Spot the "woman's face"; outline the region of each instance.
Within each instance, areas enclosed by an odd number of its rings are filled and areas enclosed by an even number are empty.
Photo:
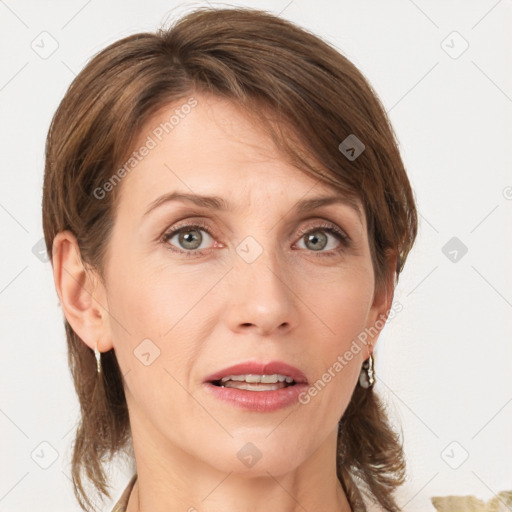
[[[105,292],[109,310],[101,343],[103,352],[113,346],[123,374],[135,448],[161,460],[200,461],[222,471],[282,474],[298,467],[328,442],[335,440],[336,427],[351,398],[362,364],[371,351],[364,344],[349,362],[344,355],[361,332],[372,326],[389,305],[382,297],[374,297],[374,280],[364,211],[356,212],[338,192],[294,168],[277,153],[271,141],[229,102],[208,96],[196,95],[197,105],[189,109],[174,105],[159,112],[143,129],[136,147],[150,148],[138,152],[137,163],[117,186],[122,188],[106,262]],[[220,387],[205,381],[208,376],[231,366],[246,362],[266,364],[278,360],[301,370],[311,387],[319,380],[323,381],[315,396],[303,393],[302,404],[294,391],[235,390],[241,383]],[[159,200],[167,194],[218,197],[225,208],[216,208],[213,201]],[[302,202],[335,195],[342,201],[308,209],[298,207]],[[166,124],[177,109],[181,112],[171,130]],[[331,379],[321,378],[331,368]],[[235,402],[224,399],[235,394]]]

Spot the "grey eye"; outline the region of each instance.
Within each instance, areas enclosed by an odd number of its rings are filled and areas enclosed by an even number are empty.
[[[198,250],[203,242],[208,242],[208,238],[212,239],[211,235],[206,230],[202,228],[191,226],[193,227],[188,227],[180,228],[166,235],[165,240],[170,243],[176,236],[178,241],[170,244],[176,246],[180,249],[191,251]]]
[[[303,239],[307,247],[314,251],[323,250],[326,246],[328,241],[328,237],[321,231],[317,231],[304,235]]]

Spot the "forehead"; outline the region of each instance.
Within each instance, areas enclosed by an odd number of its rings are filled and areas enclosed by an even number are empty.
[[[183,105],[192,104],[189,97],[163,107],[144,124],[134,145],[134,151],[141,153],[143,147],[150,147],[134,169],[123,180],[123,195],[129,195],[131,207],[136,207],[135,203],[143,203],[145,212],[173,195],[212,209],[230,211],[240,205],[240,198],[246,204],[255,199],[267,200],[278,199],[297,202],[297,210],[303,210],[333,202],[336,196],[352,208],[360,210],[360,201],[356,198],[350,198],[330,185],[294,166],[278,151],[269,135],[255,119],[229,100],[201,94],[194,94],[195,106],[185,109]],[[320,196],[330,196],[330,201],[318,200]]]
[[[222,157],[227,161],[240,160],[259,161],[282,160],[283,156],[279,154],[257,116],[243,109],[233,101],[208,94],[197,93],[163,106],[144,123],[134,144],[135,148],[140,147],[150,138],[156,146],[149,156],[166,153],[169,158],[185,155],[196,160],[204,160],[211,156]]]

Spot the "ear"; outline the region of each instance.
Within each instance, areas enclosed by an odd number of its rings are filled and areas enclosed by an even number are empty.
[[[97,347],[100,352],[105,352],[113,348],[108,320],[109,316],[105,289],[101,280],[94,270],[85,268],[81,258],[79,246],[76,238],[71,231],[67,230],[58,233],[53,240],[52,263],[55,287],[65,316],[75,333],[93,350]]]
[[[367,328],[370,334],[369,339],[369,348],[368,357],[373,353],[373,349],[387,320],[392,305],[394,294],[397,259],[397,254],[394,252],[388,252],[386,259],[385,277],[381,283],[376,283],[374,293],[373,302],[369,311]]]

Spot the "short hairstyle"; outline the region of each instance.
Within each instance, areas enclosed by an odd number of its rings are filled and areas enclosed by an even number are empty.
[[[396,283],[417,235],[417,215],[413,193],[400,156],[397,140],[380,100],[361,72],[333,46],[306,30],[265,11],[246,8],[221,9],[201,7],[153,33],[138,33],[114,42],[94,56],[72,82],[53,117],[47,138],[42,208],[44,233],[48,255],[51,260],[53,239],[61,230],[70,230],[77,238],[84,266],[95,269],[103,279],[105,256],[115,219],[115,211],[122,183],[99,199],[97,192],[125,162],[145,122],[164,107],[182,101],[198,93],[208,93],[237,104],[254,120],[262,123],[283,155],[300,170],[352,198],[360,198],[364,207],[376,287]],[[93,506],[83,487],[83,471],[100,495],[110,497],[104,462],[130,445],[131,436],[122,375],[113,349],[102,355],[103,373],[97,379],[94,354],[64,319],[70,368],[81,408],[81,416],[75,437],[72,460],[72,477],[75,495],[84,511]],[[393,431],[382,402],[372,389],[356,387],[338,428],[337,473],[344,490],[350,494],[343,475],[348,471],[366,484],[370,497],[388,511],[399,511],[392,492],[405,481],[405,459],[399,435]],[[389,254],[397,257],[395,269],[387,264]],[[347,136],[353,148],[347,148]]]

